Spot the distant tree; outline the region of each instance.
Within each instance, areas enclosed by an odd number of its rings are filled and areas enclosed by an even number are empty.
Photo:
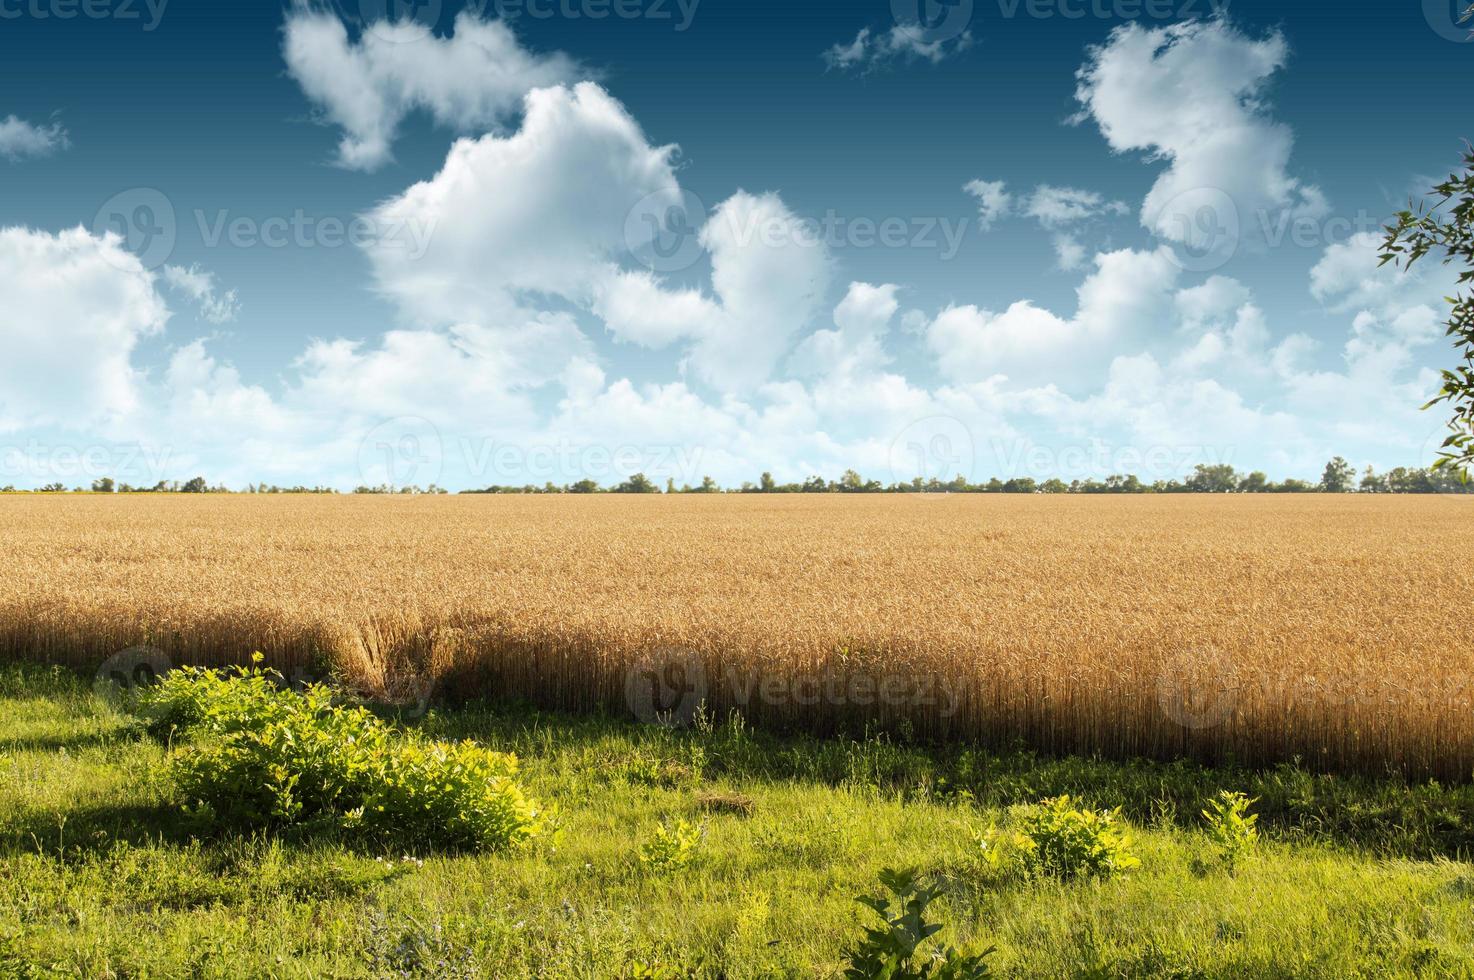
[[[776,491],[776,485],[773,477],[770,472],[763,472],[760,478],[759,491],[765,493],[771,493]]]
[[[1227,464],[1197,464],[1193,474],[1186,481],[1187,488],[1192,492],[1205,493],[1228,493],[1237,489],[1239,481],[1235,468]]]
[[[1133,474],[1122,475],[1114,474],[1107,477],[1101,489],[1105,492],[1114,493],[1137,493],[1142,492],[1143,488],[1139,478]]]
[[[1059,494],[1069,492],[1069,486],[1061,480],[1057,478],[1051,478],[1043,483],[1039,488],[1041,492],[1048,494]]]
[[[1036,479],[1028,477],[1013,478],[1005,482],[1002,486],[1002,492],[1012,494],[1031,494],[1036,492],[1038,488]]]
[[[91,488],[92,492],[97,493],[113,493],[115,490],[115,483],[111,478],[103,477],[93,482]]]
[[[626,481],[618,485],[614,492],[619,493],[652,494],[660,492],[658,488],[644,473],[636,473]]]
[[[852,469],[846,469],[842,475],[839,482],[839,489],[844,492],[857,492],[863,489],[864,485],[864,480],[858,472]]]
[[[1320,484],[1320,488],[1323,492],[1332,493],[1347,493],[1353,489],[1356,473],[1354,468],[1343,457],[1337,456],[1328,463],[1324,471]]]
[[[1266,474],[1260,471],[1254,471],[1243,477],[1239,483],[1238,488],[1239,492],[1248,493],[1264,493],[1268,488],[1269,482]]]
[[[1468,147],[1463,158],[1463,170],[1432,189],[1433,203],[1420,202],[1417,209],[1399,212],[1396,224],[1388,227],[1381,254],[1382,263],[1394,262],[1405,269],[1431,252],[1441,253],[1444,264],[1458,263],[1460,292],[1451,298],[1451,311],[1446,334],[1454,339],[1459,365],[1442,372],[1443,388],[1424,408],[1447,402],[1452,411],[1448,435],[1444,441],[1434,469],[1450,468],[1465,475],[1474,460],[1474,293],[1463,290],[1474,280],[1474,147]]]
[[[801,491],[807,493],[822,493],[827,491],[828,487],[822,477],[817,476],[813,476],[806,479],[801,486]]]
[[[1372,466],[1368,465],[1360,481],[1360,490],[1364,493],[1388,493],[1387,483],[1385,478],[1377,474]]]
[[[208,485],[205,479],[197,476],[184,483],[178,492],[185,493],[204,493],[208,491]]]
[[[569,488],[569,492],[579,494],[590,494],[598,492],[599,488],[598,483],[590,479],[583,479],[572,484]]]

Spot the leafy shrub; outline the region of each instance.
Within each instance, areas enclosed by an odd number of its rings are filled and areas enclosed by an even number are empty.
[[[174,760],[173,771],[181,793],[205,819],[251,827],[305,825],[350,829],[384,843],[501,848],[521,843],[539,832],[543,818],[515,782],[517,759],[470,742],[444,743],[394,731],[363,707],[338,705],[333,690],[314,684],[299,694],[284,688],[277,672],[256,667],[217,671],[193,669],[172,672],[143,696],[141,705],[156,731],[180,732],[193,740]]]
[[[271,718],[279,716],[291,706],[281,699],[280,674],[272,670],[259,668],[263,655],[254,654],[251,668],[236,667],[221,671],[189,667],[176,669],[164,675],[156,685],[140,690],[137,708],[146,718],[151,732],[160,736],[207,727],[217,730],[236,730],[261,727]]]
[[[1207,824],[1207,834],[1217,849],[1220,862],[1230,871],[1234,870],[1240,860],[1252,853],[1258,842],[1257,815],[1247,812],[1256,801],[1243,793],[1222,790],[1216,799],[1211,799],[1202,814]]]
[[[1079,876],[1112,878],[1138,866],[1141,862],[1130,851],[1130,836],[1120,826],[1120,810],[1094,810],[1073,808],[1068,794],[1043,801],[1025,817],[1023,831],[1014,837],[1026,867],[1031,873],[1066,879]]]
[[[642,845],[639,861],[646,870],[659,874],[671,873],[687,867],[696,856],[698,846],[704,833],[704,827],[692,824],[682,819],[672,823],[664,823],[658,826],[651,838]]]
[[[881,925],[865,928],[862,940],[849,954],[849,965],[844,975],[851,980],[973,980],[991,975],[986,960],[996,949],[992,947],[977,955],[967,956],[947,946],[936,949],[923,959],[918,959],[918,947],[942,929],[940,924],[926,921],[926,908],[939,895],[935,889],[920,887],[917,868],[897,870],[886,868],[880,874],[880,881],[900,904],[894,911],[889,896],[859,896],[856,901],[873,910],[881,919]]]

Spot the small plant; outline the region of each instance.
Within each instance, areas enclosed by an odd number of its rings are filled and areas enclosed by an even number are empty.
[[[639,864],[648,871],[658,874],[668,874],[685,868],[694,860],[700,842],[704,834],[704,825],[693,825],[681,818],[673,823],[667,822],[658,826],[651,838],[642,845]]]
[[[1258,844],[1257,815],[1248,812],[1257,799],[1251,799],[1244,793],[1225,790],[1209,802],[1202,814],[1206,822],[1208,835],[1217,850],[1220,863],[1231,872],[1236,868],[1240,860],[1250,855]]]
[[[995,822],[990,824],[986,830],[975,837],[979,854],[984,865],[995,875],[1007,874],[1017,866],[1020,850],[1016,838],[1000,830]]]
[[[918,870],[914,868],[898,870],[886,868],[880,874],[880,880],[891,895],[859,896],[856,901],[875,911],[883,924],[865,928],[863,938],[849,954],[849,965],[844,974],[850,980],[972,980],[990,975],[986,960],[996,950],[993,946],[979,954],[968,956],[944,945],[924,957],[918,956],[918,948],[943,928],[941,924],[926,921],[927,907],[938,895],[937,889],[920,887]],[[892,896],[898,903],[893,909]]]
[[[1069,795],[1043,800],[1025,819],[1023,832],[1014,836],[1027,870],[1034,874],[1066,879],[1082,876],[1105,878],[1116,877],[1140,865],[1140,860],[1130,852],[1131,838],[1121,827],[1120,810],[1091,810],[1072,807]]]

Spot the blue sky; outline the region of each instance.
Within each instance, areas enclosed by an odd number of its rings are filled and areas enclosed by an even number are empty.
[[[456,487],[590,476],[610,483],[636,468],[683,482],[862,471],[886,480],[925,475],[1173,475],[1204,459],[1312,478],[1332,453],[1381,468],[1430,462],[1439,419],[1418,409],[1450,355],[1438,324],[1449,277],[1435,266],[1408,276],[1375,269],[1373,233],[1391,211],[1455,162],[1464,135],[1441,94],[1459,90],[1472,55],[1449,4],[1338,5],[1332,15],[1301,5],[1195,0],[977,0],[906,8],[906,0],[838,5],[700,0],[575,0],[470,6],[426,0],[395,24],[370,0],[307,7],[208,4],[197,0],[0,0],[0,292],[13,298],[0,315],[0,485],[206,476],[229,483],[430,482]],[[673,260],[650,259],[639,229],[680,218],[690,230]]]

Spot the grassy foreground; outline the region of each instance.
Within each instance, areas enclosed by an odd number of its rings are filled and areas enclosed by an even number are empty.
[[[1474,976],[1474,871],[1461,859],[1474,851],[1474,792],[1470,788],[1313,776],[1291,767],[1255,773],[1147,763],[1123,764],[910,745],[897,738],[778,739],[726,722],[684,732],[490,706],[438,711],[416,724],[445,737],[473,737],[522,756],[528,792],[557,807],[557,831],[527,849],[500,855],[374,853],[349,840],[291,836],[198,839],[173,799],[165,765],[168,750],[69,672],[0,669],[0,977],[315,976],[837,976],[865,917],[853,896],[873,892],[883,866],[917,865],[940,881],[946,895],[932,910],[947,927],[939,939],[970,951],[997,945],[990,965],[1000,975],[1109,977]],[[1021,805],[1068,792],[1095,806],[1123,806],[1142,865],[1121,881],[1064,883],[999,872],[983,861],[978,841],[991,825],[1016,825]],[[1232,875],[1215,866],[1197,811],[1220,788],[1257,795],[1265,841]],[[660,875],[640,865],[641,847],[666,820],[705,825],[694,861],[682,870]]]

